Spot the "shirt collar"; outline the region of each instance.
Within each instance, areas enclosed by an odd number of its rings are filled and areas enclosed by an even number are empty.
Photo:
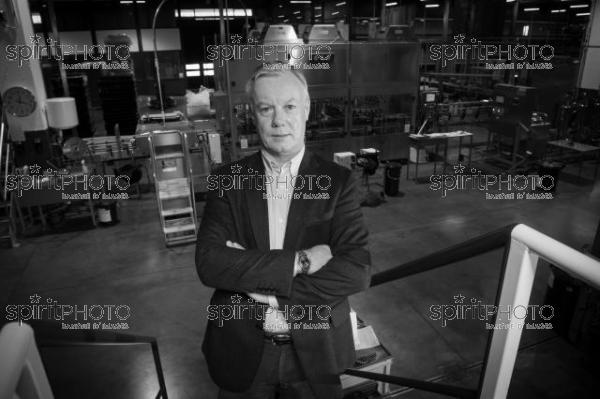
[[[280,166],[278,164],[273,157],[273,156],[264,150],[261,150],[262,159],[264,164],[266,173],[271,174],[275,173],[279,174],[279,170],[287,169],[289,166],[291,175],[294,176],[298,175],[299,168],[305,152],[305,145],[291,160]]]

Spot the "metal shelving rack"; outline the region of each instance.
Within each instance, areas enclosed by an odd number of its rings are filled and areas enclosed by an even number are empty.
[[[189,151],[184,133],[178,130],[161,130],[150,132],[149,137],[151,158],[160,220],[167,246],[194,242],[196,237],[197,224],[191,164],[189,157]]]

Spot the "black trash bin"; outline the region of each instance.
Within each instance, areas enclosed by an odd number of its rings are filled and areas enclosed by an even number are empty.
[[[545,161],[540,164],[538,169],[539,179],[537,186],[539,190],[546,192],[555,193],[559,179],[559,175],[560,171],[564,168],[564,164],[558,162],[552,161]]]
[[[401,164],[397,162],[388,162],[385,168],[384,187],[384,191],[387,196],[398,196],[399,192],[399,184],[401,172]]]

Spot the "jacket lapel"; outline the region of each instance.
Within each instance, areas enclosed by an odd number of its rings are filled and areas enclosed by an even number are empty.
[[[244,190],[245,202],[257,248],[266,252],[270,249],[267,202],[262,196],[266,191],[263,183],[262,190],[252,187],[248,190]],[[258,171],[257,175],[264,176],[265,171],[260,152],[258,152],[249,160],[248,167],[253,169],[253,171]],[[250,172],[247,170],[242,173]]]
[[[298,243],[304,230],[304,223],[306,219],[306,213],[310,200],[302,198],[304,193],[309,193],[308,186],[308,181],[306,178],[302,186],[302,179],[296,179],[294,194],[292,198],[288,215],[286,230],[284,241],[284,249],[288,249],[295,250]],[[319,168],[315,165],[316,160],[310,152],[306,149],[298,171],[298,176],[316,175],[315,170]]]

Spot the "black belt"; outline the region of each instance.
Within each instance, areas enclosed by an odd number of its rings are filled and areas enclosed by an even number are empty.
[[[292,343],[292,339],[291,334],[287,333],[275,333],[265,332],[265,336],[264,334],[265,339],[274,345],[281,345],[290,344]]]

